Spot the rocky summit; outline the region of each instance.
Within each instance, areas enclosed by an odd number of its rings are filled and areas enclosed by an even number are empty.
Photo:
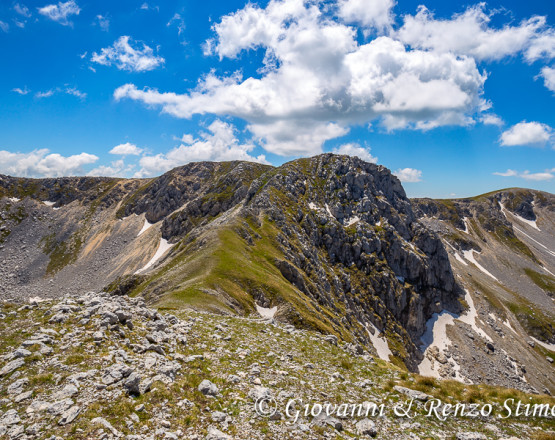
[[[454,426],[424,416],[424,404],[432,399],[500,404],[508,396],[548,403],[555,390],[555,275],[555,195],[514,188],[472,198],[451,200],[408,199],[398,179],[388,169],[352,157],[326,154],[273,167],[246,162],[191,163],[153,179],[79,178],[33,179],[0,176],[0,297],[5,301],[2,313],[4,363],[1,367],[2,394],[0,424],[8,437],[141,438],[315,438],[387,435],[397,438],[529,438],[550,427],[536,417],[497,425],[494,418],[464,419]],[[305,401],[366,402],[384,401],[388,408],[408,396],[419,402],[419,421],[386,416],[376,419],[305,415],[293,424],[286,423],[285,406],[289,399],[303,397]],[[253,413],[253,403],[270,395],[281,411],[268,418]]]

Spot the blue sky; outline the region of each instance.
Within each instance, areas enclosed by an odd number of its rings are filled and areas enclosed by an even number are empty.
[[[246,159],[278,165],[292,159],[330,151],[355,155],[387,166],[400,177],[409,196],[464,197],[506,187],[528,187],[555,192],[555,3],[543,0],[468,3],[379,0],[277,0],[246,3],[239,1],[79,1],[21,1],[0,3],[0,173],[33,177],[75,175],[155,176],[190,161]]]

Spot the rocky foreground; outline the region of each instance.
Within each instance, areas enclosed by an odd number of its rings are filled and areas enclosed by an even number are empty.
[[[507,399],[533,404],[555,405],[555,399],[486,385],[473,386],[412,375],[367,353],[360,345],[339,344],[336,338],[261,319],[257,320],[180,310],[178,317],[148,308],[142,299],[98,293],[89,293],[56,301],[34,302],[25,305],[4,303],[0,311],[0,438],[13,439],[261,439],[378,438],[399,439],[553,439],[554,417],[523,416],[500,419],[500,404]],[[428,405],[438,399],[444,403],[493,404],[494,414],[488,417],[428,417]],[[360,416],[337,410],[328,415],[313,408],[307,413],[303,404],[326,404],[385,405],[381,415],[373,411]],[[394,415],[393,407],[414,399],[410,419]],[[262,416],[255,411],[256,401],[269,404],[260,406]],[[287,404],[296,398],[296,405]]]

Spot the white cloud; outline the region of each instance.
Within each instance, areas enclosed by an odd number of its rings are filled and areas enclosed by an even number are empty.
[[[243,78],[241,72],[220,78],[212,72],[200,80],[197,87],[185,94],[163,93],[148,88],[141,90],[132,84],[123,85],[114,92],[115,99],[129,98],[160,107],[165,112],[185,119],[197,114],[229,115],[247,120],[249,130],[262,142],[266,150],[279,155],[306,155],[322,152],[322,142],[346,134],[352,124],[363,124],[378,119],[389,129],[415,128],[425,130],[444,125],[468,125],[473,122],[472,117],[483,105],[482,90],[486,75],[480,73],[473,58],[423,50],[407,50],[401,42],[384,36],[360,45],[354,28],[333,20],[319,9],[320,4],[301,0],[271,0],[265,9],[249,4],[239,11],[224,17],[213,28],[217,36],[206,45],[209,52],[224,57],[234,58],[247,49],[265,48],[265,55],[260,76]]]
[[[114,161],[108,166],[102,165],[91,170],[87,173],[88,176],[103,177],[122,177],[134,167],[132,166],[126,166],[123,159],[119,159],[121,160]]]
[[[85,99],[87,96],[87,94],[81,91],[74,87],[69,87],[62,90],[66,94],[74,96],[81,99]]]
[[[15,12],[22,16],[26,18],[30,18],[31,16],[31,14],[29,8],[24,5],[17,3],[16,3],[13,8]]]
[[[511,127],[501,134],[500,141],[501,145],[506,146],[515,146],[519,145],[523,146],[527,145],[532,146],[542,146],[550,141],[552,134],[552,128],[545,124],[537,122],[529,122],[523,121]]]
[[[55,90],[47,90],[49,91],[41,92],[37,92],[35,95],[35,97],[40,99],[43,98],[47,98],[53,96],[55,92],[53,91]]]
[[[494,172],[493,174],[498,176],[507,177],[516,177],[521,178],[526,180],[539,181],[544,181],[553,179],[555,176],[555,168],[544,172],[531,173],[527,170],[523,172],[519,172],[514,170],[509,169],[505,172]]]
[[[0,173],[16,176],[27,177],[56,177],[83,174],[82,166],[97,162],[98,157],[87,153],[83,153],[66,157],[55,153],[49,154],[49,149],[40,149],[27,153],[14,153],[4,150],[0,151]]]
[[[548,68],[547,66],[542,68],[541,73],[542,78],[543,76],[545,87],[554,92],[555,92],[555,68],[549,67]]]
[[[417,169],[409,168],[405,168],[403,169],[399,169],[393,173],[397,177],[398,177],[401,182],[410,183],[420,182],[422,175],[422,171]]]
[[[383,32],[391,28],[394,18],[392,10],[396,3],[394,0],[339,0],[338,5],[338,15],[344,20],[349,23],[358,23],[367,28],[374,28],[379,31]]]
[[[63,25],[70,25],[72,24],[68,19],[69,16],[74,15],[78,15],[80,12],[80,8],[74,0],[70,0],[66,2],[60,2],[57,4],[51,4],[38,9],[39,13],[44,16]]]
[[[492,174],[504,177],[513,177],[518,176],[518,172],[514,170],[510,169],[509,169],[505,172],[495,172]]]
[[[87,97],[86,93],[82,92],[75,87],[70,87],[67,86],[63,87],[58,87],[55,89],[51,89],[44,92],[40,92],[40,91],[35,94],[35,97],[40,99],[43,98],[48,98],[54,95],[54,94],[61,93],[73,96],[83,100]]]
[[[0,20],[0,30],[1,30],[6,33],[10,32],[9,31],[9,24],[5,22]]]
[[[497,115],[490,113],[486,113],[488,114],[483,114],[480,118],[480,122],[481,122],[485,125],[492,125],[497,126],[499,127],[504,125],[504,121]]]
[[[396,32],[397,37],[402,41],[412,47],[440,52],[447,52],[471,56],[478,60],[498,60],[526,50],[543,35],[546,21],[545,17],[537,16],[524,20],[517,26],[506,25],[498,29],[490,26],[491,19],[493,14],[485,12],[485,3],[480,3],[466,9],[462,14],[456,14],[450,19],[436,19],[433,14],[424,6],[420,6],[416,15],[405,15],[403,26]]]
[[[105,16],[98,14],[95,18],[94,24],[97,24],[102,30],[107,32],[109,30],[110,22],[109,18]]]
[[[31,92],[30,91],[27,87],[26,85],[23,89],[19,88],[15,88],[11,91],[17,93],[21,95],[26,95]]]
[[[255,147],[254,145],[249,143],[245,144],[241,143],[237,138],[235,134],[235,130],[233,126],[220,120],[216,120],[208,127],[208,131],[201,134],[200,138],[196,139],[187,137],[188,143],[184,143],[164,154],[159,154],[152,156],[144,156],[140,159],[139,164],[141,168],[135,175],[135,177],[145,177],[160,174],[173,168],[190,162],[199,161],[223,161],[240,160],[253,161],[263,163],[267,163],[264,154],[254,157],[249,154]]]
[[[555,58],[555,29],[549,29],[536,37],[531,43],[525,55],[526,58],[530,63],[543,58],[546,59],[551,59]]]
[[[185,23],[182,17],[179,13],[175,13],[174,15],[167,24],[166,26],[169,27],[175,24],[177,27],[178,31],[178,35],[180,35],[184,32],[185,28],[186,28]]]
[[[109,152],[110,154],[121,155],[140,155],[142,151],[143,150],[139,148],[135,145],[130,143],[123,143],[125,144],[120,144],[112,148]]]
[[[119,69],[135,72],[140,72],[153,70],[161,65],[165,62],[164,58],[154,55],[153,49],[143,43],[136,42],[143,46],[135,48],[131,46],[132,39],[128,36],[122,36],[110,47],[101,49],[100,53],[94,52],[92,56],[91,61],[107,66],[114,65]]]
[[[367,162],[373,163],[377,163],[378,158],[371,155],[369,148],[365,148],[356,143],[350,143],[341,145],[337,148],[333,149],[332,153],[343,155],[355,156]]]

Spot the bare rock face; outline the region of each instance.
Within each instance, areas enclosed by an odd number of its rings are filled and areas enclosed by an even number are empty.
[[[398,334],[411,354],[418,356],[415,343],[424,330],[427,319],[433,314],[446,309],[456,312],[461,309],[457,300],[460,290],[454,280],[447,254],[439,238],[418,221],[399,181],[386,168],[367,163],[357,158],[327,154],[310,159],[294,161],[260,178],[251,187],[242,213],[246,217],[269,217],[281,231],[276,238],[286,259],[275,262],[283,276],[312,300],[337,313],[341,320],[336,324],[348,327],[363,340],[367,340],[367,333],[356,327],[370,322],[380,329]]]

